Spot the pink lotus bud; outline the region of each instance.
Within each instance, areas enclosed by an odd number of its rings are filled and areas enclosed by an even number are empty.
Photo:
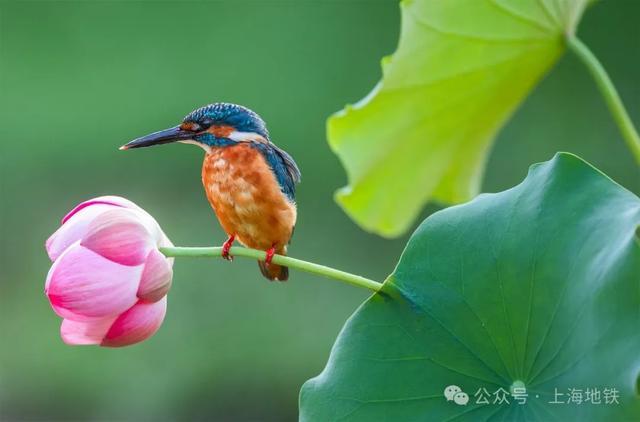
[[[122,197],[106,196],[90,200],[76,206],[62,221],[62,226],[46,241],[46,249],[53,263],[46,280],[45,291],[55,312],[64,319],[61,328],[62,340],[68,344],[95,344],[112,347],[126,346],[145,340],[154,334],[162,323],[166,310],[166,295],[171,285],[173,259],[167,258],[157,249],[162,246],[173,246],[154,219],[146,211]]]

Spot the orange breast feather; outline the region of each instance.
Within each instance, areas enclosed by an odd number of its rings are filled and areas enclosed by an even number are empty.
[[[202,171],[202,179],[206,194],[223,228],[228,235],[236,235],[237,239],[247,247],[266,250],[275,245],[277,253],[285,253],[296,219],[296,207],[282,192],[273,172],[262,155],[248,144],[241,143],[233,146],[214,148],[206,155]]]

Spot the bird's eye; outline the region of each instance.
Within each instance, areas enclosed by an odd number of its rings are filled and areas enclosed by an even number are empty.
[[[188,131],[197,132],[201,130],[201,126],[194,122],[183,122],[180,126],[181,129],[184,130]]]

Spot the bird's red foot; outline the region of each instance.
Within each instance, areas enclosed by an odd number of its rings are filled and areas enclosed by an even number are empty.
[[[235,235],[230,235],[228,239],[224,243],[222,247],[222,255],[221,253],[222,258],[231,261],[233,260],[233,256],[230,255],[229,252],[235,240]]]
[[[275,254],[275,246],[274,244],[271,248],[266,251],[266,253],[265,262],[267,266],[270,265],[273,258]]]

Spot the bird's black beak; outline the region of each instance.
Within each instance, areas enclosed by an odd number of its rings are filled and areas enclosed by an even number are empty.
[[[119,148],[121,150],[126,150],[134,148],[138,148],[164,144],[184,140],[192,139],[195,133],[191,131],[183,130],[179,125],[171,128],[156,132],[133,140]]]

